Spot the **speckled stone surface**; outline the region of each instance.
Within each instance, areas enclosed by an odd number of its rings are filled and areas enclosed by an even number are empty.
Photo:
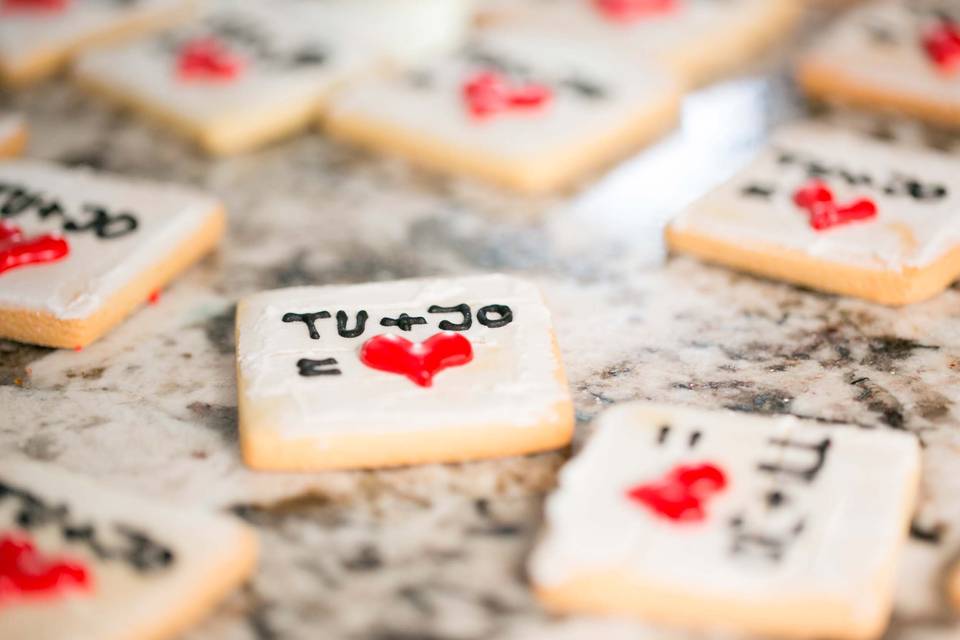
[[[638,398],[759,413],[789,413],[826,422],[850,422],[869,429],[910,430],[925,444],[923,496],[904,561],[890,638],[941,640],[960,636],[960,627],[943,600],[941,581],[960,549],[960,287],[924,304],[895,310],[749,277],[680,257],[665,260],[659,232],[668,215],[736,169],[763,141],[770,126],[802,111],[782,74],[755,72],[700,90],[687,101],[683,130],[574,192],[546,199],[523,199],[464,181],[443,178],[328,142],[315,132],[235,160],[207,161],[182,143],[57,81],[0,101],[28,115],[32,129],[30,155],[132,175],[186,182],[217,192],[230,207],[230,231],[225,245],[110,335],[80,353],[0,342],[0,455],[28,456],[160,498],[232,511],[259,528],[263,543],[262,566],[253,580],[186,637],[190,640],[335,638],[376,640],[526,638],[561,640],[690,637],[625,621],[548,617],[528,592],[523,564],[539,527],[542,503],[569,451],[498,461],[380,471],[302,475],[260,474],[246,470],[238,457],[232,323],[236,299],[254,291],[290,285],[362,282],[407,277],[499,271],[526,275],[541,284],[552,308],[578,411],[577,449],[589,435],[589,419],[610,404]],[[827,113],[876,135],[960,153],[960,140],[883,118]]]

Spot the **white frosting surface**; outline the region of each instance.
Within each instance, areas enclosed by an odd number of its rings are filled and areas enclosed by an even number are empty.
[[[734,178],[689,207],[672,223],[676,228],[746,245],[798,250],[819,259],[871,269],[888,270],[927,266],[960,243],[960,162],[944,154],[898,147],[823,125],[804,123],[787,127],[775,135],[769,148]],[[879,214],[874,218],[817,231],[810,226],[808,213],[794,204],[793,193],[811,180],[808,161],[831,169],[831,174],[822,177],[841,205],[863,197],[875,201]],[[909,180],[915,180],[930,188],[935,185],[946,189],[945,197],[920,200],[906,193]],[[772,190],[769,198],[744,195],[744,190],[754,184]],[[842,171],[869,178],[871,184],[850,185],[838,172]],[[784,151],[795,155],[803,161],[786,164],[777,161]],[[889,185],[894,193],[885,192]]]
[[[127,20],[162,16],[169,12],[184,8],[190,4],[189,0],[137,0],[133,2],[125,0],[71,0],[62,11],[32,11],[20,10],[3,12],[0,16],[0,56],[6,65],[16,67],[27,63],[32,56],[70,46],[108,31]]]
[[[183,187],[156,184],[30,161],[0,162],[0,186],[13,185],[41,197],[44,203],[57,201],[69,217],[83,225],[94,217],[85,207],[89,205],[104,207],[113,215],[127,213],[137,217],[139,227],[134,232],[115,238],[100,238],[92,231],[65,231],[63,217],[54,215],[42,218],[34,206],[17,215],[5,217],[7,221],[20,227],[27,237],[57,232],[69,241],[70,254],[58,262],[24,266],[0,273],[0,308],[19,309],[50,313],[61,319],[82,319],[94,313],[120,288],[171,253],[201,227],[208,217],[221,206],[216,199]],[[0,215],[10,199],[11,191],[5,187],[0,192]]]
[[[913,436],[893,431],[861,430],[844,426],[825,427],[790,416],[772,417],[630,402],[603,413],[585,450],[562,470],[558,490],[546,501],[547,532],[529,564],[534,583],[551,586],[595,572],[622,571],[648,589],[688,593],[705,601],[746,602],[760,610],[767,604],[828,602],[873,620],[878,607],[890,606],[881,595],[889,591],[893,571],[887,571],[902,546],[919,474],[919,448]],[[638,485],[658,480],[677,465],[707,464],[718,466],[726,474],[727,488],[705,503],[705,520],[675,523],[627,497],[627,492]],[[828,440],[821,466],[809,481],[795,474],[758,470],[763,463],[803,472],[817,468],[818,452],[798,445],[817,446]],[[779,562],[766,556],[770,546],[738,542],[738,531],[782,542]],[[774,508],[767,498],[775,490],[782,499]],[[770,441],[780,439],[797,446],[782,446]]]
[[[627,21],[613,20],[597,9],[592,0],[488,0],[480,10],[495,22],[552,32],[556,35],[588,41],[594,48],[605,46],[630,56],[632,61],[653,59],[668,63],[713,51],[715,34],[730,31],[737,31],[754,26],[768,15],[771,7],[789,0],[678,0],[676,10]]]
[[[885,0],[878,2],[871,2],[855,9],[831,26],[805,56],[811,62],[832,68],[838,77],[847,77],[866,84],[886,88],[898,94],[910,94],[931,102],[954,104],[960,103],[960,77],[941,72],[934,61],[928,57],[922,45],[922,33],[935,22],[933,18],[937,13],[953,16],[954,20],[960,20],[960,4],[947,0]]]
[[[678,90],[673,80],[656,68],[624,63],[589,48],[581,47],[563,39],[503,31],[484,35],[456,53],[419,66],[405,74],[366,79],[351,84],[333,96],[328,117],[334,124],[338,118],[361,120],[461,146],[464,151],[514,159],[520,158],[549,160],[599,136],[619,130],[645,115],[644,110],[660,103]],[[470,113],[463,96],[463,86],[479,71],[497,71],[498,64],[484,60],[489,57],[506,66],[513,83],[523,86],[527,81],[550,88],[553,97],[543,106],[525,111],[507,111],[478,120]],[[570,85],[577,81],[599,90],[595,96],[586,95]]]
[[[413,280],[345,286],[291,288],[257,294],[240,302],[237,323],[239,370],[247,405],[271,406],[272,424],[283,437],[323,440],[323,436],[500,425],[533,426],[553,417],[557,403],[568,399],[568,389],[557,377],[562,366],[554,353],[551,317],[535,285],[501,274],[452,279]],[[462,366],[445,369],[435,376],[432,387],[419,387],[404,376],[375,370],[361,363],[357,353],[365,342],[376,335],[395,334],[417,343],[441,331],[440,321],[462,322],[460,313],[428,313],[430,305],[448,307],[468,303],[473,315],[472,327],[460,333],[472,343],[473,360]],[[317,360],[335,358],[342,375],[307,377],[299,375],[297,363],[302,357]],[[480,324],[479,309],[491,304],[510,306],[514,321],[496,329]],[[357,312],[364,309],[370,315],[363,334],[352,339],[339,336],[335,318],[340,309],[347,313],[349,329],[355,327]],[[303,322],[283,323],[284,314],[328,311],[332,318],[317,320],[320,339],[311,339]],[[405,331],[379,324],[383,317],[395,318],[402,313],[425,318],[427,323]]]
[[[6,113],[0,113],[0,145],[1,145],[20,133],[25,125],[22,117],[18,115]]]
[[[238,553],[242,537],[253,535],[247,528],[229,517],[152,502],[48,466],[8,459],[0,460],[0,483],[30,494],[52,510],[64,506],[66,524],[79,528],[90,526],[99,544],[119,557],[100,560],[82,540],[65,540],[59,519],[41,511],[33,514],[39,518],[46,517],[46,522],[25,530],[18,524],[18,514],[23,511],[23,502],[14,495],[0,495],[0,536],[29,534],[38,551],[46,556],[85,564],[93,586],[88,590],[66,588],[48,598],[19,599],[5,592],[0,618],[0,637],[45,640],[142,637],[165,625],[184,608],[197,604],[189,599],[199,585],[213,582],[232,554]],[[173,563],[146,571],[138,571],[121,556],[134,546],[121,530],[126,529],[145,534],[155,544],[173,553]]]
[[[456,45],[466,24],[468,3],[462,0],[444,3],[433,0],[411,6],[412,0],[395,0],[385,7],[370,0],[314,2],[310,0],[216,0],[208,5],[200,21],[132,44],[91,52],[82,57],[76,65],[77,72],[121,93],[161,107],[199,125],[224,118],[267,119],[294,106],[320,102],[341,80],[392,58],[408,59]],[[209,82],[184,80],[176,73],[181,45],[197,38],[215,36],[242,64],[242,71],[233,79]],[[310,64],[303,62],[303,55],[322,56],[323,62]]]

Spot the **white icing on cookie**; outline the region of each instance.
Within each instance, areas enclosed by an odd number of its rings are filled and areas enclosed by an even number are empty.
[[[631,62],[653,59],[669,64],[713,53],[719,36],[755,28],[764,21],[772,9],[793,0],[677,0],[675,9],[626,21],[612,19],[599,10],[593,0],[492,0],[481,6],[480,13],[494,23],[548,31],[558,36],[586,41],[595,48],[607,47],[630,58]]]
[[[56,588],[25,593],[17,589],[8,572],[0,592],[0,637],[39,640],[101,638],[168,637],[196,618],[251,570],[256,547],[254,535],[247,527],[229,517],[151,501],[140,496],[129,495],[52,467],[5,458],[0,465],[0,545],[28,541],[46,562],[67,562],[74,570]],[[22,557],[10,565],[6,556],[0,568],[13,573],[20,566],[28,572],[43,572],[46,563]],[[85,585],[77,581],[77,570],[86,572]]]
[[[426,140],[436,140],[485,157],[550,162],[609,133],[621,130],[647,115],[646,111],[676,95],[678,85],[658,68],[626,63],[563,39],[502,31],[473,40],[457,53],[420,65],[404,74],[363,80],[350,84],[334,96],[327,116],[335,128],[339,119],[420,134]],[[473,115],[464,96],[465,85],[483,72],[497,72],[518,88],[531,84],[548,90],[551,96],[540,107],[510,110],[479,118]]]
[[[77,169],[72,170],[34,161],[0,162],[0,218],[19,227],[26,237],[59,233],[69,242],[69,256],[57,262],[24,266],[0,272],[0,308],[50,313],[60,319],[84,319],[100,309],[111,296],[133,279],[171,255],[222,206],[216,199],[183,187],[144,182]],[[107,231],[113,238],[100,238],[94,230],[65,230],[67,217],[83,227],[96,218],[94,207],[102,207],[114,220]],[[59,204],[66,216],[55,214],[42,218],[41,209],[55,203]],[[136,219],[137,229],[125,233],[129,223],[126,214]]]
[[[821,260],[876,270],[897,270],[927,266],[960,244],[960,162],[946,155],[895,146],[823,125],[806,123],[790,126],[775,135],[768,149],[734,178],[695,203],[672,222],[675,230],[694,232],[745,246],[758,246],[774,251],[781,248],[799,250]],[[817,231],[811,226],[809,214],[793,202],[794,192],[819,174],[841,204],[867,197],[877,204],[877,217]]]
[[[633,402],[604,412],[585,450],[562,470],[558,490],[546,501],[547,530],[529,565],[534,584],[547,588],[596,573],[621,572],[654,602],[669,602],[664,594],[679,594],[687,600],[689,623],[723,625],[725,602],[733,608],[756,607],[758,620],[767,606],[775,606],[789,634],[817,636],[815,602],[835,617],[843,610],[851,627],[859,621],[882,619],[888,609],[895,562],[904,540],[918,481],[920,452],[914,437],[903,433],[820,425],[788,416],[767,417]],[[725,485],[702,494],[699,517],[693,504],[686,504],[685,519],[672,519],[665,503],[683,496],[682,483],[657,488],[681,466],[694,482],[721,472]]]
[[[805,62],[830,68],[838,79],[847,78],[852,82],[885,88],[895,94],[910,95],[937,103],[960,103],[960,80],[954,75],[943,73],[925,51],[922,42],[924,31],[935,24],[937,15],[952,16],[954,20],[960,20],[960,7],[954,2],[939,0],[884,0],[879,2],[870,2],[854,9],[830,27],[805,55]]]
[[[28,64],[32,57],[74,46],[108,32],[127,21],[160,18],[172,12],[184,9],[192,3],[188,0],[71,0],[60,10],[0,10],[0,58],[7,67],[15,68]]]
[[[334,86],[348,77],[390,59],[408,59],[456,45],[467,22],[467,4],[461,0],[442,4],[434,0],[410,8],[408,0],[400,0],[386,9],[368,0],[315,2],[311,0],[246,0],[241,3],[230,0],[216,0],[207,7],[200,21],[132,44],[90,53],[82,57],[76,66],[77,74],[122,95],[133,97],[148,106],[158,106],[198,126],[208,125],[221,120],[268,121],[303,105],[318,105]],[[178,73],[178,60],[184,43],[208,37],[216,38],[239,63],[241,70],[234,78],[214,81],[184,80]]]
[[[322,445],[325,436],[465,428],[498,425],[535,426],[553,417],[559,403],[569,399],[554,345],[550,315],[535,285],[507,276],[494,275],[450,279],[414,280],[344,286],[291,288],[258,294],[242,301],[238,310],[238,359],[244,406],[270,407],[270,426],[286,439],[307,438]],[[464,315],[458,312],[429,312],[431,306],[448,307],[470,305],[471,328],[457,332],[472,343],[473,361],[438,372],[431,387],[418,386],[402,375],[377,370],[364,364],[358,355],[363,344],[375,336],[390,334],[419,343],[441,331],[440,322],[463,323]],[[303,321],[283,322],[285,314],[327,311],[331,317],[315,321],[320,338],[312,340]],[[325,368],[340,370],[340,375],[302,376],[297,363],[303,358],[321,361],[334,358]],[[369,314],[362,335],[344,338],[338,331],[337,313],[345,312],[347,329],[355,329],[359,311]],[[408,331],[380,324],[383,318],[398,318],[402,313],[425,320]],[[506,305],[512,314],[512,322],[498,326],[504,315],[485,308],[491,305]]]

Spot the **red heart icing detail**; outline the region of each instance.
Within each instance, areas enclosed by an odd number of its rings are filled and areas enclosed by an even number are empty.
[[[7,270],[32,264],[40,264],[58,261],[66,257],[69,253],[69,245],[64,238],[53,235],[44,235],[31,238],[24,238],[19,227],[0,221],[0,275]]]
[[[728,483],[725,473],[718,467],[712,464],[707,463],[691,466],[679,465],[670,470],[662,479],[638,485],[628,490],[627,495],[630,499],[643,505],[658,515],[669,520],[680,522],[703,521],[706,517],[704,502],[725,489]]]
[[[630,22],[655,15],[661,15],[675,11],[678,7],[677,0],[593,0],[597,10],[607,18],[619,22]]]
[[[819,231],[856,221],[866,220],[875,218],[878,212],[876,204],[868,198],[857,199],[848,204],[842,205],[836,203],[833,193],[825,183],[819,180],[813,180],[795,192],[793,198],[795,204],[799,207],[807,210],[811,227]]]
[[[549,103],[552,98],[552,92],[548,86],[538,84],[512,85],[504,75],[489,71],[484,71],[473,76],[463,85],[463,96],[471,113],[475,118],[483,119],[499,113],[514,110],[528,110],[541,107]]]
[[[205,81],[220,81],[231,80],[237,77],[242,69],[242,61],[230,52],[224,44],[214,38],[207,37],[193,40],[183,45],[179,53],[178,66],[178,75],[182,80]]]
[[[400,336],[392,335],[382,335],[371,338],[361,347],[360,360],[366,365],[377,370],[404,375],[413,382],[422,387],[432,387],[433,377],[443,369],[464,365],[473,360],[473,352],[471,342],[460,334],[451,332],[441,332],[420,343],[414,343]]]
[[[52,596],[69,589],[88,589],[91,582],[88,570],[81,564],[63,559],[43,556],[29,539],[25,537],[9,534],[0,538],[0,604],[8,597],[14,597],[20,595],[35,595]]]
[[[938,67],[941,71],[951,74],[960,70],[960,29],[952,22],[943,21],[923,32],[922,45],[928,56]]]
[[[4,0],[0,6],[0,10],[5,13],[26,12],[39,12],[50,13],[63,11],[69,5],[69,0]]]

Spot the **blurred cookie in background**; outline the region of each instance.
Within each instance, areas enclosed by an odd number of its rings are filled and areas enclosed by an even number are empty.
[[[796,0],[733,0],[726,2],[711,0],[525,0],[492,0],[479,6],[479,24],[489,26],[504,25],[545,30],[561,38],[582,41],[593,47],[608,48],[625,62],[633,64],[656,62],[664,63],[691,85],[701,84],[730,69],[739,66],[780,38],[792,27],[800,15],[801,3]]]
[[[800,58],[796,73],[799,83],[808,94],[819,99],[844,103],[868,109],[898,112],[949,127],[960,127],[960,5],[950,0],[881,0],[856,7],[833,24]]]
[[[74,74],[80,85],[101,96],[129,106],[190,138],[210,154],[229,154],[252,149],[304,128],[316,119],[332,90],[345,80],[380,66],[442,52],[458,44],[469,21],[469,2],[432,0],[414,5],[406,0],[386,4],[363,0],[336,0],[320,3],[301,0],[252,0],[241,3],[217,0],[207,7],[198,21],[143,40],[86,54],[77,63]]]
[[[54,73],[63,67],[72,56],[92,46],[130,37],[167,26],[173,22],[187,18],[195,2],[187,0],[0,0],[0,84],[20,85],[41,79]]]
[[[435,57],[400,74],[389,74],[354,81],[333,97],[325,123],[332,136],[383,152],[400,155],[426,167],[445,172],[468,175],[525,192],[544,192],[569,185],[588,173],[654,139],[672,127],[678,119],[680,89],[677,82],[662,68],[631,63],[565,38],[502,30],[482,34],[453,54]]]

